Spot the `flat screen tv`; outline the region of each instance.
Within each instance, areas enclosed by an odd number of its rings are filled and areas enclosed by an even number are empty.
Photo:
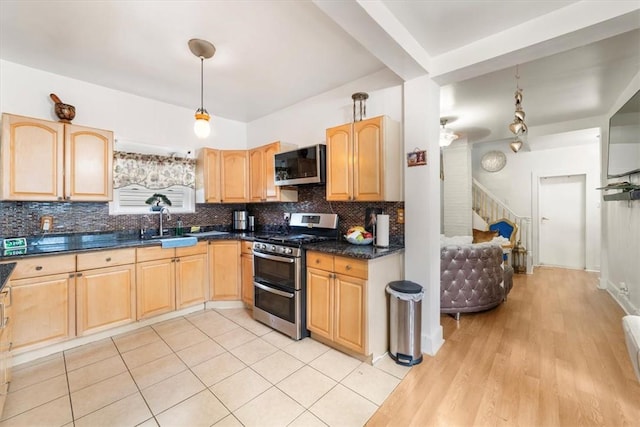
[[[640,173],[640,91],[638,91],[610,118],[609,129],[608,159],[607,178],[615,178]]]

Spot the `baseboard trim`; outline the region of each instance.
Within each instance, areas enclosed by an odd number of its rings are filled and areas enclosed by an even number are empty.
[[[438,325],[432,332],[432,333],[428,335],[424,333],[421,334],[421,352],[431,356],[435,356],[437,352],[442,346],[444,344],[443,333],[443,329],[441,325]]]
[[[626,314],[635,315],[640,315],[640,308],[636,307],[629,299],[627,293],[623,292],[611,282],[607,280],[607,285],[606,290],[611,296],[620,306],[624,310]]]

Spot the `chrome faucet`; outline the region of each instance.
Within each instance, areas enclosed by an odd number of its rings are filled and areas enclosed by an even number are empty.
[[[160,211],[159,212],[159,235],[162,236],[164,235],[163,224],[163,213],[165,213],[166,211],[167,217],[167,221],[171,220],[170,210],[166,207],[162,207]]]

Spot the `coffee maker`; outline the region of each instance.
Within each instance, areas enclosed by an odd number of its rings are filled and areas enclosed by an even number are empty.
[[[233,211],[233,229],[236,231],[246,231],[248,228],[248,211],[244,210],[239,211]]]

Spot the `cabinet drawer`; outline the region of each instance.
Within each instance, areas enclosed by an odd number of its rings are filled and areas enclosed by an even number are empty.
[[[207,254],[208,248],[207,241],[197,243],[195,246],[176,248],[175,256],[179,257],[200,254]]]
[[[76,268],[76,255],[63,255],[59,256],[31,258],[18,261],[11,277],[12,280],[42,276],[61,273],[75,272]]]
[[[252,254],[253,241],[246,241],[242,240],[241,243],[241,253],[246,254]]]
[[[128,248],[126,249],[102,251],[90,253],[78,254],[77,257],[77,270],[80,271],[92,269],[129,264],[135,263],[135,248]]]
[[[170,248],[164,249],[160,246],[150,246],[152,247],[140,248],[136,248],[136,261],[139,262],[171,258],[175,257],[175,248]]]
[[[355,277],[367,280],[368,276],[368,265],[367,261],[358,260],[353,258],[338,257],[336,256],[334,260],[335,266],[335,273],[339,274],[343,274],[354,277]]]
[[[334,257],[333,255],[316,252],[309,251],[307,254],[307,267],[319,269],[332,272],[334,268]]]

